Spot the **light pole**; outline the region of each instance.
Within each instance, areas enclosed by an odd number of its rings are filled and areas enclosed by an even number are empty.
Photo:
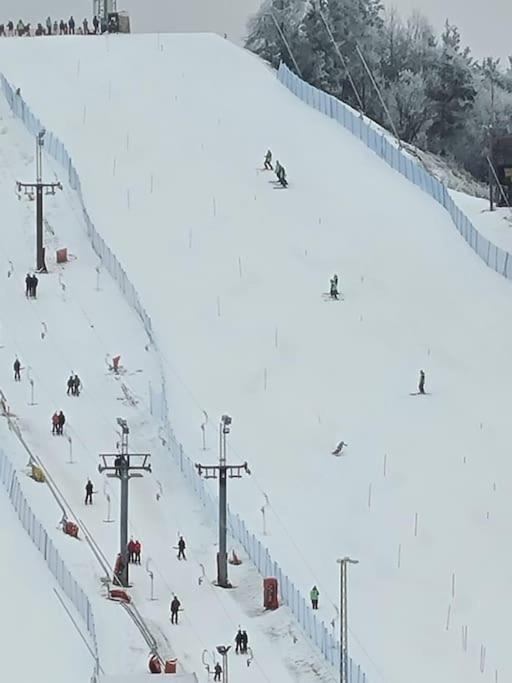
[[[224,588],[232,588],[228,578],[227,547],[227,477],[234,478],[241,478],[243,471],[250,474],[247,462],[240,465],[228,465],[226,455],[227,450],[226,443],[226,437],[230,432],[232,418],[226,414],[221,417],[219,428],[219,465],[208,465],[196,464],[195,466],[200,476],[204,474],[206,479],[212,479],[219,478],[219,551],[217,557],[217,585]]]
[[[348,557],[336,560],[340,567],[340,657],[339,668],[340,666],[339,677],[340,683],[348,683],[348,630],[347,607],[347,564],[357,564],[359,560],[355,560]]]
[[[228,660],[227,656],[231,646],[220,645],[216,647],[217,651],[222,657],[223,662],[222,667],[222,683],[228,683]]]

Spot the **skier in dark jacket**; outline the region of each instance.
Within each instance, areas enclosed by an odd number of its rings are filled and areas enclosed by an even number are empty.
[[[237,654],[242,652],[243,642],[243,635],[241,629],[239,629],[235,637],[235,645],[236,643],[235,652]]]
[[[338,300],[339,298],[339,294],[337,286],[338,280],[338,279],[337,275],[334,275],[332,279],[331,277],[330,284],[330,298]]]
[[[418,393],[421,394],[425,394],[425,374],[423,370],[420,370],[420,375],[418,387]]]
[[[185,551],[186,545],[183,536],[180,536],[178,543],[178,559],[182,559],[186,560]]]
[[[286,172],[284,167],[280,163],[278,168],[278,162],[276,162],[276,173],[278,180],[282,186],[282,187],[286,188],[288,184],[287,180],[286,179]]]
[[[272,155],[271,150],[268,150],[265,156],[264,164],[264,168],[267,170],[273,170],[273,167],[271,162],[272,160]]]
[[[80,393],[81,381],[76,373],[73,378],[73,382],[72,393],[75,396],[79,396]]]
[[[175,595],[170,605],[171,620],[171,624],[178,624],[178,612],[180,608],[181,604],[179,600],[176,595]]]
[[[18,358],[16,358],[13,365],[14,373],[14,380],[17,381],[21,381],[21,376],[20,374],[21,366],[20,362]]]
[[[75,21],[73,17],[74,16],[71,16],[68,22],[69,32],[70,34],[74,34],[75,32]]]
[[[66,420],[64,415],[62,411],[60,411],[59,416],[58,427],[57,434],[62,435],[64,426]]]
[[[36,275],[34,274],[31,279],[31,297],[36,298],[37,293],[38,279]]]
[[[220,663],[217,662],[214,668],[214,676],[213,680],[216,681],[221,681],[222,668],[220,664]]]
[[[97,16],[95,16],[93,17],[93,21],[94,33],[96,34],[98,33],[99,25],[99,20]]]
[[[242,632],[241,651],[242,654],[247,654],[248,642],[248,637],[247,633],[244,629]]]
[[[86,494],[85,501],[85,505],[89,504],[92,505],[93,484],[92,483],[89,478],[85,487]]]
[[[83,34],[88,36],[89,32],[88,20],[85,18],[84,18],[83,23]]]
[[[67,27],[63,19],[61,19],[59,25],[59,31],[60,35],[63,35],[67,33]]]
[[[25,279],[26,288],[25,295],[28,299],[31,295],[31,280],[32,282],[31,276],[28,272]]]
[[[73,394],[74,392],[74,378],[73,374],[71,374],[68,379],[67,382],[67,395]]]

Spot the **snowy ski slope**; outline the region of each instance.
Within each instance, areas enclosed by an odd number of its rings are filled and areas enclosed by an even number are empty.
[[[229,457],[249,462],[254,475],[230,486],[230,502],[256,529],[261,528],[260,508],[268,494],[266,545],[304,591],[317,583],[325,621],[333,619],[338,583],[336,557],[349,554],[361,561],[350,573],[351,650],[375,682],[483,681],[508,680],[512,673],[506,628],[510,577],[509,523],[510,465],[508,461],[511,285],[487,269],[458,236],[445,212],[386,166],[338,126],[296,100],[256,58],[211,35],[172,35],[1,42],[0,67],[46,124],[61,137],[75,161],[93,221],[119,257],[143,299],[164,353],[174,428],[192,458],[202,460],[200,425],[204,409],[210,417],[209,460],[215,460],[217,416],[227,411],[234,417]],[[288,169],[290,191],[276,191],[260,168],[267,146]],[[321,296],[333,271],[339,273],[344,303],[325,303]],[[413,397],[420,367],[426,370],[428,397]],[[349,443],[345,457],[335,458],[329,453],[341,438]],[[461,628],[468,626],[468,652],[461,647]],[[484,676],[480,672],[482,645],[485,649]]]
[[[204,672],[203,651],[211,668],[216,644],[231,642],[239,626],[248,630],[253,660],[249,669],[246,657],[238,657],[230,664],[233,675],[248,683],[264,680],[301,681],[307,679],[311,667],[327,682],[332,674],[298,631],[287,609],[265,614],[261,604],[261,579],[241,554],[245,564],[231,571],[233,580],[240,588],[236,591],[218,591],[213,585],[216,532],[197,500],[191,496],[161,442],[158,427],[148,413],[148,383],[159,384],[158,365],[141,323],[103,268],[97,280],[97,259],[90,246],[75,195],[64,185],[64,193],[45,198],[45,235],[49,275],[40,277],[37,302],[24,299],[24,278],[34,259],[34,203],[14,194],[15,181],[34,171],[34,142],[19,122],[12,120],[6,102],[0,98],[0,200],[2,207],[2,233],[0,308],[0,385],[9,405],[10,419],[18,426],[29,449],[42,461],[59,491],[60,508],[47,487],[26,477],[28,454],[4,419],[0,420],[0,445],[14,466],[32,510],[49,533],[56,548],[93,605],[101,668],[109,676],[147,673],[148,646],[121,606],[105,599],[104,571],[85,542],[85,529],[91,533],[110,567],[118,551],[119,484],[98,475],[99,453],[112,450],[120,437],[115,428],[117,415],[125,417],[131,429],[131,448],[152,453],[152,474],[130,484],[130,535],[141,540],[143,565],[131,568],[132,597],[156,640],[161,657],[177,657],[179,674]],[[66,634],[49,623],[48,632],[41,635],[41,647],[54,651],[66,643]],[[55,409],[63,409],[66,415],[65,438],[51,436],[50,418]],[[84,388],[79,398],[67,397],[65,387],[69,371],[79,372]],[[168,606],[174,592],[184,605],[179,627],[170,628]],[[80,541],[63,535],[60,525],[63,512],[80,524]],[[122,372],[117,378],[107,371],[105,359],[122,350]],[[38,589],[51,595],[53,584],[48,569],[40,562]],[[175,546],[179,532],[187,539],[187,562],[177,562]],[[84,508],[84,484],[90,476],[95,486],[94,506]],[[55,262],[55,249],[67,245],[70,262],[59,268]],[[11,368],[16,355],[22,362],[22,382],[14,382]],[[45,178],[54,178],[59,171],[46,162]],[[21,525],[14,520],[8,531],[23,536]],[[84,676],[84,662],[76,659],[76,676]],[[147,569],[154,573],[153,600]],[[86,673],[88,681],[93,663],[88,656]],[[18,552],[9,552],[15,569]],[[34,400],[30,392],[29,377],[34,380]],[[27,668],[21,666],[20,675],[29,675]],[[62,672],[69,673],[65,660]]]

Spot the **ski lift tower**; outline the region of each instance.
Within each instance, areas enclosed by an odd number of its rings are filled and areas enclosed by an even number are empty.
[[[94,16],[96,16],[106,25],[108,21],[109,14],[116,13],[117,11],[117,4],[116,0],[93,0],[93,8]]]

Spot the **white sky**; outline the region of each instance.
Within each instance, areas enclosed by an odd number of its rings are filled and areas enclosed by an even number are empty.
[[[239,42],[244,33],[247,17],[258,8],[259,0],[118,0],[118,9],[127,9],[131,14],[133,30],[145,32],[162,31],[214,31],[221,34],[227,33],[230,38]],[[504,60],[512,51],[512,0],[489,0],[482,2],[475,0],[391,0],[386,6],[394,5],[400,12],[405,14],[416,8],[422,11],[431,21],[437,29],[441,29],[447,17],[461,29],[464,43],[470,46],[474,55],[478,57],[491,55],[500,57]],[[72,12],[76,18],[91,15],[93,0],[0,0],[1,21],[22,16],[32,22],[43,19],[45,14],[68,17]]]

